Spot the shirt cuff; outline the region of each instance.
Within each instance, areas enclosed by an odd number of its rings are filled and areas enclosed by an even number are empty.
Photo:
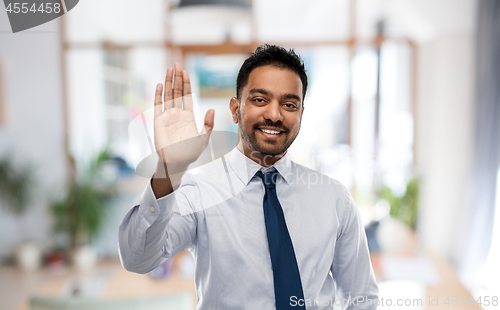
[[[192,213],[191,209],[187,210],[183,210],[184,212],[180,212],[179,207],[181,205],[186,205],[182,202],[185,200],[179,201],[177,200],[185,197],[179,191],[180,187],[171,193],[157,199],[152,189],[151,180],[148,183],[141,196],[140,201],[140,210],[149,224],[152,224],[160,218],[165,219],[171,217],[174,212],[178,212],[182,214],[187,213]]]
[[[147,185],[142,194],[140,200],[140,208],[139,206],[141,212],[149,223],[150,224],[154,223],[158,218],[160,214],[160,209],[158,203],[151,186],[151,179],[147,184]]]

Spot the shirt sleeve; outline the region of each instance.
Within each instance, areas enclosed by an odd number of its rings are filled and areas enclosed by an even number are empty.
[[[136,201],[130,211],[126,214],[119,227],[119,243],[118,247],[121,264],[128,271],[144,274],[154,269],[196,242],[196,234],[197,220],[193,205],[196,203],[196,187],[194,183],[184,182],[185,178],[178,189],[168,195],[157,200],[149,182],[142,194]]]
[[[340,302],[342,309],[376,309],[378,301],[378,289],[370,259],[364,227],[361,220],[358,208],[353,199],[345,188],[346,198],[344,214],[337,239],[334,258],[331,268],[332,275],[336,284],[336,297]],[[344,300],[350,300],[346,303]]]

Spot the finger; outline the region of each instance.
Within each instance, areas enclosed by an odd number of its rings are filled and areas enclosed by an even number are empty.
[[[183,106],[184,110],[187,110],[193,112],[193,105],[191,88],[190,79],[188,72],[185,69],[183,72]]]
[[[162,89],[163,87],[161,83],[158,83],[156,87],[154,105],[154,113],[155,117],[161,114],[163,110],[162,109],[162,102],[163,104],[162,97]]]
[[[173,68],[168,68],[165,80],[165,90],[164,95],[165,109],[173,107],[172,106],[173,95],[172,90],[173,72],[174,72]]]
[[[205,114],[204,126],[201,133],[202,135],[207,134],[207,141],[209,138],[214,126],[214,120],[215,110],[211,109],[207,111],[206,116]]]
[[[182,72],[180,64],[176,62],[174,65],[175,67],[175,76],[174,80],[173,97],[173,107],[178,108],[182,108],[182,97],[183,93],[182,91],[183,83]]]

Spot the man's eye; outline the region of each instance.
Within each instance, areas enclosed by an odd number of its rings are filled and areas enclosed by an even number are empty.
[[[296,108],[296,105],[291,103],[287,103],[284,105],[288,108]]]
[[[260,98],[257,98],[253,100],[259,103],[264,103],[265,102],[264,99]]]

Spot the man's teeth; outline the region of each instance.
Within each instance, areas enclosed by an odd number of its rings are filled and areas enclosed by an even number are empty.
[[[275,131],[266,129],[259,129],[262,131],[269,134],[273,134],[277,135],[281,132],[278,131]]]

